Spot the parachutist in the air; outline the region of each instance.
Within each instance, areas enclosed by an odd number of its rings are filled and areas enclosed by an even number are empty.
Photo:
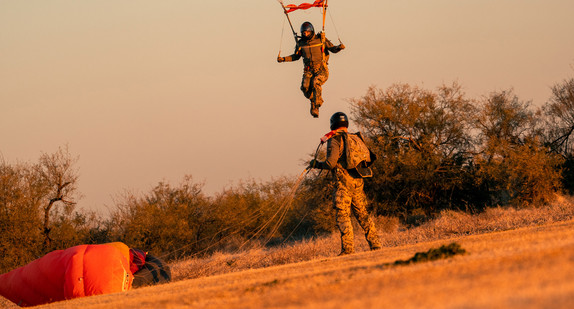
[[[311,108],[310,112],[313,117],[317,118],[319,115],[319,107],[323,104],[322,93],[322,86],[327,80],[329,75],[328,66],[329,52],[337,53],[346,47],[342,44],[336,46],[331,43],[325,36],[323,32],[315,34],[313,26],[310,22],[304,22],[301,26],[301,37],[297,42],[294,53],[289,56],[276,58],[278,62],[288,62],[295,61],[303,57],[304,67],[304,71],[301,85],[301,89],[305,96],[311,103]]]

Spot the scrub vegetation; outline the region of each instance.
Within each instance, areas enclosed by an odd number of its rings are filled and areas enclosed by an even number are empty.
[[[393,219],[379,220],[379,226],[388,228],[380,236],[385,242],[384,250],[370,251],[363,237],[357,236],[356,243],[366,251],[340,257],[333,256],[338,252],[338,235],[333,234],[268,248],[256,248],[234,253],[219,252],[203,258],[192,258],[173,262],[171,266],[175,281],[168,284],[130,290],[126,293],[96,296],[49,304],[46,308],[124,308],[128,306],[148,307],[239,308],[334,308],[347,307],[370,308],[392,307],[413,308],[571,308],[574,301],[573,267],[574,249],[571,244],[574,236],[573,199],[558,198],[555,202],[540,208],[494,208],[477,215],[469,215],[459,211],[444,211],[435,219],[408,229]],[[0,307],[17,308],[13,304],[0,298]],[[414,260],[416,256],[419,262],[406,264],[400,262]]]
[[[509,90],[493,92],[478,99],[468,99],[458,84],[452,84],[429,90],[404,84],[393,85],[386,89],[370,88],[364,96],[351,100],[351,118],[363,133],[378,158],[374,165],[374,177],[366,181],[366,191],[386,247],[485,232],[564,220],[572,218],[571,204],[563,202],[574,191],[572,137],[574,129],[574,79],[554,85],[552,98],[538,110]],[[263,267],[335,255],[339,250],[331,205],[331,185],[326,174],[309,173],[303,178],[283,177],[261,182],[247,179],[208,197],[203,191],[203,184],[195,182],[190,174],[177,185],[160,182],[149,192],[141,194],[127,192],[117,197],[108,217],[78,209],[81,193],[77,190],[79,178],[78,161],[64,146],[53,154],[43,154],[37,163],[10,163],[0,160],[0,272],[4,273],[54,250],[82,244],[122,241],[131,247],[143,249],[174,263],[182,263],[180,278],[197,277],[248,268]]]

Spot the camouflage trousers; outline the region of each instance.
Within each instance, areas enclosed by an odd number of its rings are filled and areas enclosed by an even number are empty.
[[[372,219],[369,215],[366,209],[367,202],[364,190],[364,182],[362,178],[354,178],[349,175],[347,171],[337,168],[335,172],[337,183],[333,200],[336,213],[336,222],[341,234],[341,238],[342,254],[349,254],[354,252],[354,235],[351,220],[351,213],[353,214],[364,231],[367,242],[372,250],[381,248],[380,240],[374,223]]]
[[[302,79],[301,88],[300,88],[306,98],[310,100],[312,104],[319,108],[323,102],[322,95],[322,85],[328,80],[329,74],[328,69],[326,65],[322,65],[314,69],[312,68],[305,68]]]

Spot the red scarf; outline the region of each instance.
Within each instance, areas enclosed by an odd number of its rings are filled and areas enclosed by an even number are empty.
[[[321,141],[321,143],[323,143],[327,141],[336,134],[340,131],[347,131],[347,128],[343,127],[342,127],[331,131],[326,134],[320,139]]]

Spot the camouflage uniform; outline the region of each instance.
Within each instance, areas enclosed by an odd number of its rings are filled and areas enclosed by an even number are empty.
[[[346,134],[346,130],[342,130],[335,135],[328,141],[327,148],[327,159],[323,162],[317,162],[316,168],[332,170],[336,184],[333,196],[333,204],[336,211],[336,222],[341,234],[341,243],[342,249],[341,254],[349,254],[354,252],[354,239],[353,228],[351,222],[351,212],[355,216],[360,225],[364,229],[366,239],[370,246],[371,250],[380,249],[381,245],[374,222],[369,215],[366,209],[367,203],[366,196],[364,192],[364,180],[357,174],[353,171],[344,169],[343,166],[346,166],[345,146],[343,134]]]
[[[311,108],[317,108],[321,106],[323,102],[322,95],[322,86],[327,80],[329,76],[328,65],[329,52],[337,53],[343,49],[344,45],[334,46],[329,40],[325,38],[323,32],[313,36],[309,39],[298,39],[294,54],[283,58],[283,61],[289,62],[298,60],[303,56],[304,70],[301,86],[301,90],[305,96],[311,101]]]
[[[305,97],[311,101],[311,104],[317,108],[321,106],[323,102],[322,95],[322,85],[328,80],[329,74],[328,68],[326,64],[321,64],[315,67],[309,66],[305,66],[300,89],[303,93]]]

